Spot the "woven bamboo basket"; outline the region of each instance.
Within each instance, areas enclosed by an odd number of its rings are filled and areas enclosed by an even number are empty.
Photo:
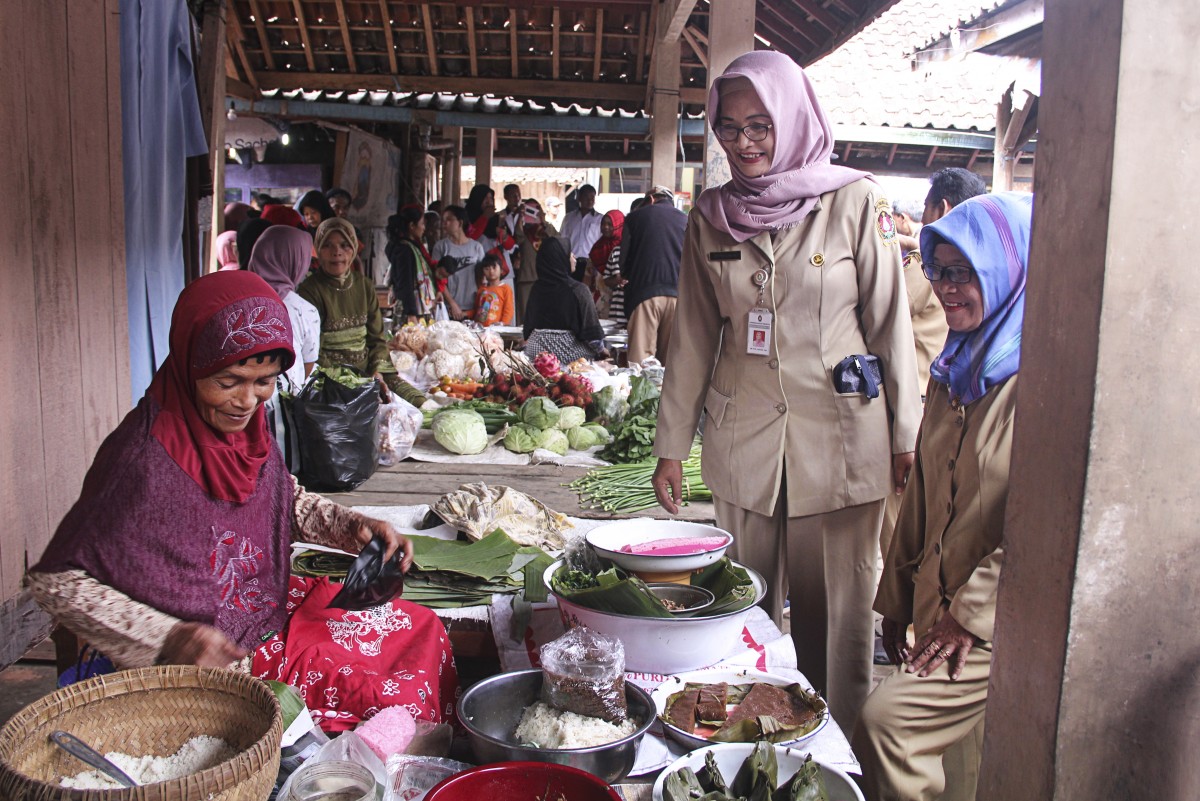
[[[227,670],[176,666],[137,669],[101,676],[64,688],[29,705],[0,729],[0,799],[14,801],[265,801],[274,785],[279,767],[282,726],[280,706],[268,685],[250,676]],[[76,735],[101,753],[116,751],[132,755],[169,756],[193,737],[203,734],[223,739],[238,752],[234,758],[208,769],[174,780],[120,790],[76,790],[59,787],[59,779],[91,769],[50,742],[49,733],[60,729]]]

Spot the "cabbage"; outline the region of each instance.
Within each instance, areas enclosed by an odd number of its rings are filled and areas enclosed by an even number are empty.
[[[568,430],[583,425],[586,420],[586,413],[583,408],[574,406],[565,406],[560,409],[560,414],[557,422],[556,427],[562,430]]]
[[[504,445],[507,450],[517,453],[529,453],[537,448],[541,433],[540,429],[524,424],[515,424],[509,428],[504,440]]]
[[[469,409],[448,409],[434,416],[431,426],[435,440],[448,451],[458,454],[476,454],[484,451],[489,443],[484,418],[476,411]]]
[[[525,401],[518,413],[520,421],[542,430],[554,428],[561,413],[557,405],[547,397],[535,397]]]
[[[553,428],[541,432],[537,448],[548,450],[561,456],[566,454],[569,447],[567,435],[561,430]]]
[[[600,443],[597,439],[595,434],[594,429],[584,426],[579,426],[565,430],[570,448],[574,450],[586,450]]]
[[[586,423],[584,427],[592,430],[598,444],[606,444],[611,440],[612,436],[606,428],[598,423],[593,422],[591,423]]]

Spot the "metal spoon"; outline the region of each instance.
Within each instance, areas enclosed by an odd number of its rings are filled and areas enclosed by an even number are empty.
[[[50,734],[51,741],[73,756],[94,768],[100,770],[125,787],[135,787],[140,786],[112,762],[75,736],[64,731],[56,730]]]

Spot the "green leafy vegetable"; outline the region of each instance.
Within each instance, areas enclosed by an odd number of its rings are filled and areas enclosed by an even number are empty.
[[[551,428],[541,432],[537,447],[541,449],[548,450],[561,456],[566,454],[569,447],[569,441],[564,431],[555,428]]]
[[[527,400],[520,408],[518,415],[521,422],[543,430],[555,428],[561,412],[559,408],[551,399],[544,397],[535,397]]]
[[[488,435],[484,421],[478,412],[468,409],[461,410],[449,409],[435,416],[431,426],[435,440],[447,450],[457,454],[478,454],[488,447]]]
[[[583,408],[574,406],[567,406],[560,409],[559,417],[556,423],[556,427],[562,430],[567,430],[581,426],[586,422],[586,413]]]
[[[529,453],[536,449],[542,433],[539,429],[524,423],[520,423],[510,427],[505,436],[504,445],[507,450],[517,453]]]

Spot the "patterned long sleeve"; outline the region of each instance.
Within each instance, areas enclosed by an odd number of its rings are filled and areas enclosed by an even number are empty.
[[[316,493],[307,492],[293,477],[294,496],[292,542],[304,542],[336,548],[352,553],[359,553],[363,544],[357,537],[365,520],[363,516]]]

